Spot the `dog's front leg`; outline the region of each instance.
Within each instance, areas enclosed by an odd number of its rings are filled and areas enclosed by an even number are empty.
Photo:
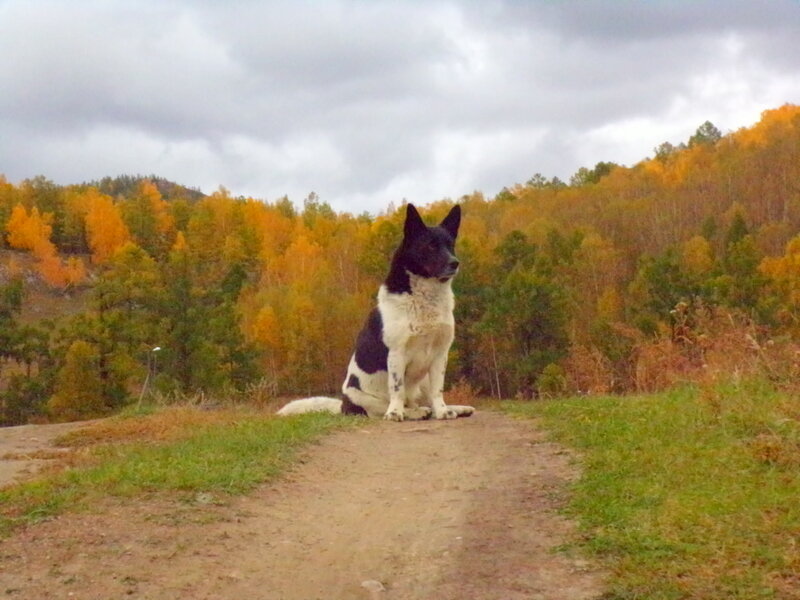
[[[438,353],[432,361],[429,375],[430,381],[430,399],[433,417],[437,419],[452,419],[458,416],[457,412],[446,406],[443,397],[444,384],[447,361],[447,354],[448,344],[442,352]]]
[[[404,409],[406,396],[404,379],[406,363],[404,350],[394,349],[390,349],[388,353],[387,362],[389,394],[389,405],[383,419],[394,421],[404,421]]]

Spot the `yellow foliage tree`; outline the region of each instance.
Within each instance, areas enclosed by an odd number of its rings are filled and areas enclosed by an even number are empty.
[[[157,186],[152,181],[144,181],[139,184],[137,194],[121,203],[122,216],[134,241],[152,256],[163,257],[172,245],[175,232],[175,219],[169,210],[169,206],[162,196]]]
[[[696,277],[707,275],[712,269],[714,265],[713,251],[709,242],[702,236],[697,235],[682,244],[681,249],[681,258],[682,266],[692,275]]]
[[[116,251],[130,241],[131,237],[128,228],[123,220],[121,212],[109,197],[96,191],[88,197],[88,207],[85,220],[85,224],[88,244],[92,252],[92,261],[96,264],[102,264],[108,261]]]
[[[178,230],[175,241],[171,249],[172,252],[183,252],[187,250],[188,246],[184,233]]]
[[[168,204],[163,198],[157,187],[153,182],[145,181],[140,188],[140,194],[146,198],[152,209],[155,219],[156,229],[159,234],[167,239],[174,231],[175,223],[174,218],[170,212]]]
[[[607,322],[611,322],[618,321],[622,319],[624,303],[620,294],[614,287],[607,286],[603,291],[597,301],[597,314],[598,318]]]
[[[29,213],[22,204],[17,204],[13,210],[6,227],[8,234],[8,242],[11,247],[31,251],[38,260],[37,265],[38,272],[47,283],[54,287],[64,287],[81,283],[85,278],[86,273],[82,261],[77,258],[73,258],[65,265],[59,257],[56,247],[50,240],[52,229],[52,216],[49,212],[41,215],[35,206]]]
[[[800,326],[800,236],[796,236],[787,243],[784,255],[779,257],[768,257],[763,259],[759,266],[760,272],[769,278],[772,291],[780,300],[782,307],[780,313],[785,321],[789,321],[794,328]]]
[[[259,343],[268,349],[273,350],[277,349],[280,344],[280,324],[274,309],[271,305],[266,305],[259,310],[252,328],[252,334],[253,340]]]
[[[52,231],[52,215],[48,213],[41,215],[37,207],[33,207],[30,212],[20,203],[15,206],[6,225],[6,230],[8,234],[8,243],[13,248],[33,251],[45,244],[49,244]]]

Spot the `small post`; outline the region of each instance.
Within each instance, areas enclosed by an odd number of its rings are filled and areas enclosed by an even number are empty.
[[[149,383],[151,376],[151,371],[155,370],[156,359],[156,355],[155,353],[161,350],[161,346],[156,346],[150,350],[147,355],[147,373],[137,403],[137,410],[141,409],[141,404]]]

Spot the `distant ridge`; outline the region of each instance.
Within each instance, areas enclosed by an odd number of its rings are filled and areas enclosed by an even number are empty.
[[[155,175],[120,175],[115,177],[107,177],[85,183],[84,185],[95,187],[103,193],[115,197],[119,196],[128,197],[136,194],[140,184],[144,181],[149,181],[155,184],[164,199],[168,200],[185,199],[191,201],[197,201],[207,196],[198,189],[188,187]]]

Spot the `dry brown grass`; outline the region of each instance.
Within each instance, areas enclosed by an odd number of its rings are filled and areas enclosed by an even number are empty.
[[[0,455],[0,460],[59,460],[65,458],[69,452],[69,448],[56,448],[52,449],[43,449],[21,452],[10,452]]]
[[[610,362],[597,348],[581,345],[574,345],[571,349],[569,354],[563,363],[566,380],[567,392],[574,394],[585,394],[592,395],[609,393],[612,389],[614,377]]]
[[[71,432],[58,439],[57,443],[62,446],[76,448],[109,443],[146,441],[159,442],[167,442],[186,438],[194,434],[199,427],[228,424],[236,422],[254,414],[253,409],[241,408],[209,409],[193,406],[171,406],[159,410],[152,414],[133,418],[122,416],[101,420],[85,428]]]
[[[683,347],[669,339],[660,339],[655,341],[641,343],[637,345],[634,359],[634,381],[630,382],[632,389],[642,393],[653,392],[667,389],[679,383],[693,380],[698,375],[698,365],[688,356]]]
[[[466,405],[473,406],[480,402],[477,390],[470,385],[466,379],[462,378],[452,385],[445,396],[446,403],[456,405]]]
[[[629,355],[615,366],[597,347],[575,344],[563,364],[569,394],[602,394],[614,391],[648,393],[666,390],[678,384],[692,383],[712,388],[717,382],[762,377],[781,389],[796,389],[800,380],[800,345],[787,337],[767,337],[765,329],[760,328],[745,315],[732,311],[718,309],[713,312],[703,305],[692,307],[683,306],[675,327],[654,339],[638,334],[626,334],[631,341]]]
[[[750,444],[750,448],[756,459],[768,465],[781,468],[796,469],[800,466],[800,442],[776,433],[761,433],[751,440]]]

